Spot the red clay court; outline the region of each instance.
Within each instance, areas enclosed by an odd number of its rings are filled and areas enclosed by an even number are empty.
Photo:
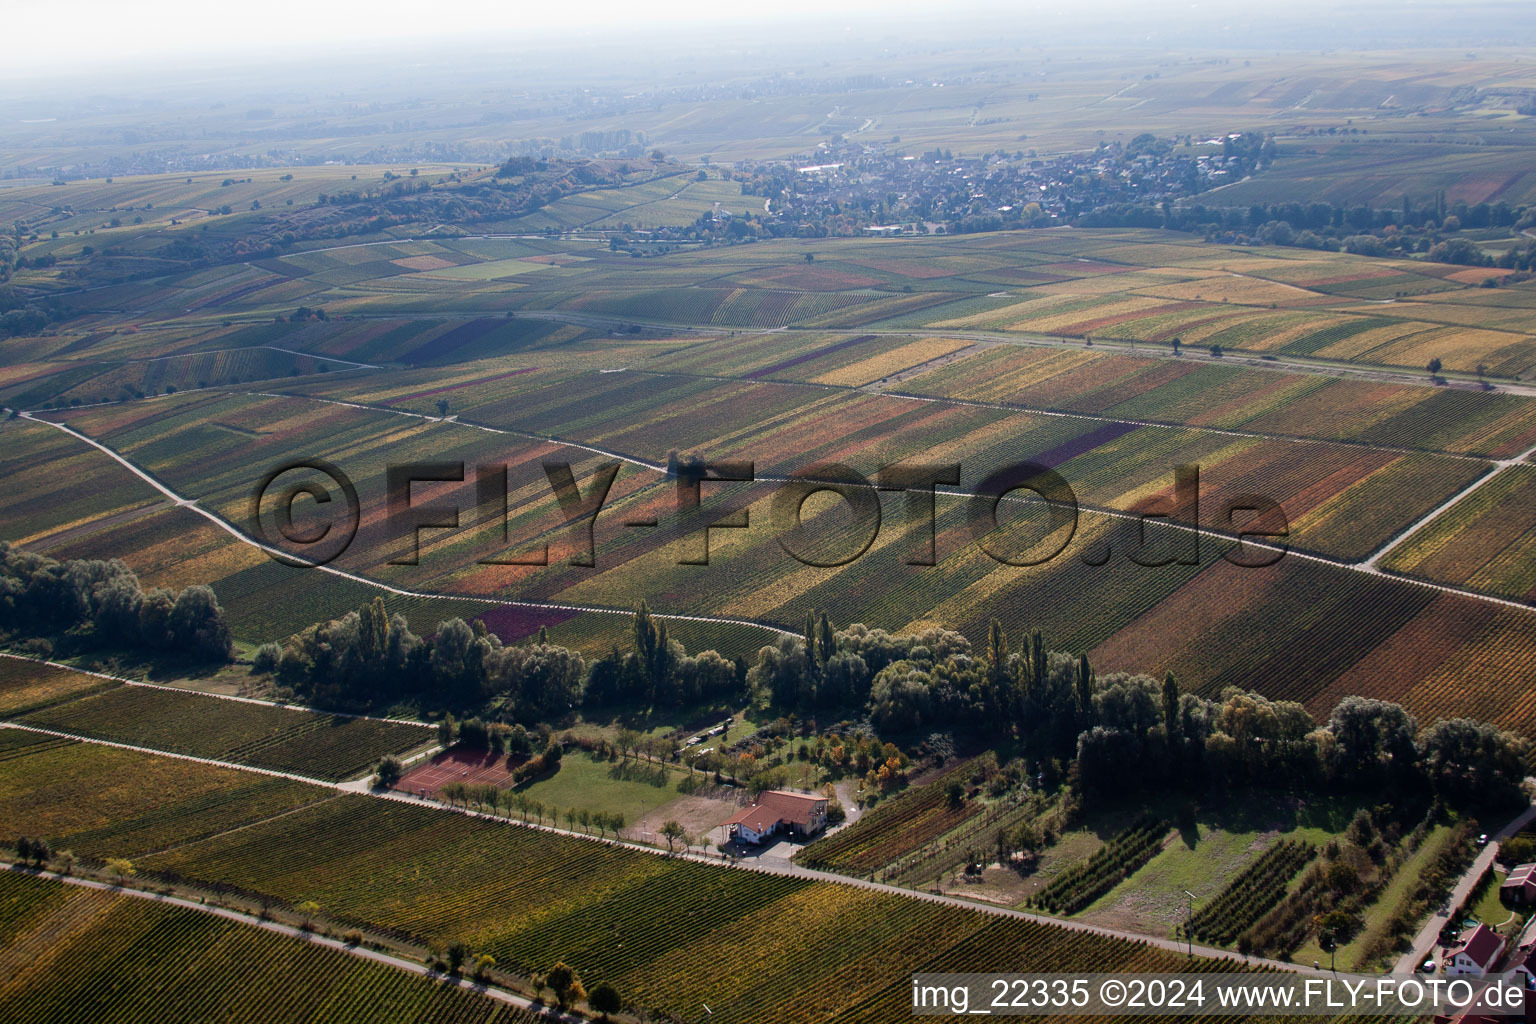
[[[398,790],[413,794],[423,791],[433,795],[443,786],[451,782],[480,785],[489,784],[504,788],[512,784],[512,770],[508,767],[506,755],[490,753],[482,750],[454,748],[439,754],[429,762],[411,768],[394,787]]]

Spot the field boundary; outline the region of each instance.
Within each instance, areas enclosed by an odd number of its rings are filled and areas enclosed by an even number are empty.
[[[220,768],[258,773],[267,776],[321,787],[334,790],[339,789],[341,784],[303,775],[213,759],[111,740],[6,720],[0,722],[0,729],[13,729],[81,742],[123,749],[145,754],[180,759]]]
[[[391,790],[374,790],[352,783],[330,783],[249,766],[212,760],[1,721],[0,728],[15,728],[95,744],[133,750],[146,755],[178,758],[235,770],[287,778],[373,799],[392,800],[445,813],[455,813],[516,827],[533,829],[573,839],[597,842],[655,856],[683,859],[725,870],[739,870],[794,877],[875,891],[1000,917],[1008,917],[1093,935],[1154,946],[1175,952],[1186,952],[1187,943],[999,906],[803,867],[792,862],[746,864],[691,851],[672,851],[628,840],[613,840],[591,834],[450,805]],[[1243,959],[1230,950],[1194,944],[1193,951],[1200,956],[1302,973],[1315,973],[1303,965],[1251,957]]]
[[[0,861],[4,869],[26,875],[131,898],[137,898],[207,914],[341,952],[349,955],[420,975],[559,1021],[586,1021],[583,1017],[573,1014],[559,1014],[551,1011],[544,1005],[496,986],[474,983],[466,979],[433,971],[423,964],[376,950],[368,949],[297,927],[259,918],[230,908],[200,903],[175,895],[116,885],[40,869],[28,868],[9,861]]]
[[[40,418],[25,410],[18,415],[32,422],[51,426],[95,448],[129,470],[180,507],[187,508],[205,518],[238,540],[275,557],[302,562],[308,567],[398,596],[441,601],[462,601],[466,596],[441,594],[400,588],[328,565],[318,565],[255,540],[237,527],[199,505],[196,499],[182,497],[149,473],[106,445],[62,423]],[[502,598],[471,596],[471,600],[508,607],[628,616],[634,615],[633,609],[509,600]],[[653,612],[651,617],[662,620],[722,624],[756,628],[781,636],[799,635],[788,630],[759,621],[715,616],[703,616],[674,613]],[[475,429],[499,432],[494,429],[475,425]]]
[[[1349,562],[1289,546],[1276,545],[1205,526],[1159,520],[1157,525],[1163,528],[1241,542],[1255,548],[1329,566],[1528,612],[1536,612],[1536,605],[1431,580],[1383,571],[1366,562]],[[306,395],[244,392],[263,396],[340,405],[361,409],[454,424],[491,433],[521,437],[578,448],[657,471],[665,469],[660,464],[647,462],[628,454],[570,441],[554,436],[491,426],[451,417],[445,419],[407,410],[381,408],[364,404]],[[799,636],[795,632],[762,623],[730,619],[704,618],[672,613],[653,613],[653,617],[693,621],[714,621],[740,625],[756,625],[789,636]],[[1144,521],[1142,515],[1080,502],[1078,509],[1112,518],[1131,521]],[[935,491],[938,496],[964,499],[978,496],[972,491]],[[753,483],[787,483],[792,478],[779,476],[757,476]],[[1493,465],[1494,469],[1482,479],[1496,475],[1503,464],[1480,458],[1460,457],[1469,460]],[[570,610],[565,605],[536,605],[536,607]],[[919,401],[946,401],[915,396],[891,396],[912,398]],[[1301,444],[1304,438],[1271,438]],[[1003,501],[1028,501],[1004,496]],[[349,577],[361,582],[371,582],[359,577]],[[1410,524],[1409,529],[1416,529],[1420,524]],[[1043,413],[1066,416],[1073,414]],[[1138,424],[1155,427],[1159,424]]]
[[[265,706],[277,709],[312,713],[340,718],[365,720],[388,724],[397,724],[436,729],[436,724],[417,719],[387,718],[365,714],[330,710],[301,704],[199,690],[149,682],[78,667],[46,659],[35,658],[7,651],[0,651],[0,658],[33,663],[77,673],[129,686],[186,694],[242,703]],[[90,694],[83,694],[58,703],[68,703]]]

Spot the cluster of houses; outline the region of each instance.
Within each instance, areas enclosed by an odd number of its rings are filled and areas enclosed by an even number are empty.
[[[1260,135],[1234,133],[1207,140],[1140,137],[1128,144],[1110,141],[1093,151],[1038,158],[1034,150],[956,156],[944,150],[916,155],[902,153],[896,144],[836,138],[797,160],[736,165],[745,193],[770,197],[773,219],[827,224],[851,217],[865,234],[927,233],[976,218],[1001,221],[999,226],[1034,226],[1109,204],[1171,202],[1241,178],[1273,157]]]
[[[1523,974],[1528,988],[1536,990],[1536,915],[1517,940],[1516,949],[1506,964],[1507,941],[1496,930],[1483,923],[1463,931],[1454,943],[1445,949],[1440,964],[1443,975],[1478,977],[1497,970],[1502,962],[1502,971]],[[1536,906],[1536,863],[1526,863],[1513,868],[1499,887],[1502,903],[1511,906]]]

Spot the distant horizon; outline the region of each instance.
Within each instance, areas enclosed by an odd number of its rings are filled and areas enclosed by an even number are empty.
[[[1416,3],[1363,0],[1343,3],[1303,0],[1264,11],[1183,0],[1083,0],[1069,9],[1041,0],[960,0],[954,4],[932,0],[784,0],[768,14],[757,8],[714,8],[702,19],[695,5],[663,0],[638,9],[623,0],[588,0],[578,21],[565,9],[542,7],[520,10],[480,0],[454,6],[452,19],[425,23],[419,8],[402,3],[364,4],[354,0],[272,0],[254,18],[239,10],[210,25],[206,8],[181,0],[155,0],[131,7],[91,0],[74,10],[65,39],[51,10],[25,7],[6,15],[19,40],[42,39],[55,45],[19,48],[0,71],[0,80],[27,81],[42,75],[70,78],[135,70],[156,74],[193,74],[283,63],[394,57],[406,51],[426,54],[518,52],[540,47],[604,49],[659,37],[685,48],[782,47],[788,50],[843,42],[828,30],[879,45],[942,46],[966,42],[980,23],[990,26],[989,44],[1071,48],[1101,46],[1111,49],[1215,48],[1269,52],[1523,46],[1536,39],[1536,24],[1520,29],[1520,0],[1487,0],[1471,5],[1439,0]],[[1395,15],[1387,24],[1379,20],[1386,9]]]

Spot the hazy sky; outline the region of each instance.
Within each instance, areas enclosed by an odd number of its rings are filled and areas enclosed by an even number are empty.
[[[975,25],[978,45],[1007,30],[1048,43],[1054,25],[1102,42],[1176,43],[1184,33],[1246,47],[1284,46],[1277,31],[1283,26],[1299,32],[1305,46],[1371,45],[1393,26],[1420,24],[1432,32],[1425,45],[1458,45],[1441,32],[1475,20],[1461,17],[1475,9],[1507,10],[1495,24],[1514,29],[1530,0],[1215,0],[773,0],[765,4],[699,0],[582,0],[576,3],[523,0],[264,0],[251,4],[203,0],[75,0],[69,3],[8,0],[0,16],[12,41],[0,77],[44,69],[63,74],[126,64],[155,71],[155,60],[176,56],[164,66],[215,65],[235,54],[262,58],[274,51],[305,55],[356,51],[458,37],[468,44],[495,44],[560,37],[573,40],[635,31],[749,34],[758,41],[795,43],[833,25],[856,34],[862,28],[883,32],[920,19],[932,26]],[[1337,35],[1342,19],[1372,31],[1347,43]],[[1511,44],[1517,40],[1484,34],[1487,42]],[[921,27],[911,34],[919,40],[929,37]]]
[[[171,53],[188,56],[334,47],[350,50],[419,39],[464,36],[479,38],[607,34],[642,25],[648,29],[734,27],[770,19],[781,26],[830,16],[887,21],[908,16],[1007,6],[1021,12],[1036,5],[1036,0],[827,0],[775,0],[767,5],[691,0],[582,0],[572,3],[525,0],[451,0],[440,4],[415,0],[261,0],[255,3],[220,3],[207,0],[76,0],[67,4],[12,0],[2,16],[10,39],[53,43],[11,47],[6,58],[34,66],[56,65],[62,57],[130,62]]]

